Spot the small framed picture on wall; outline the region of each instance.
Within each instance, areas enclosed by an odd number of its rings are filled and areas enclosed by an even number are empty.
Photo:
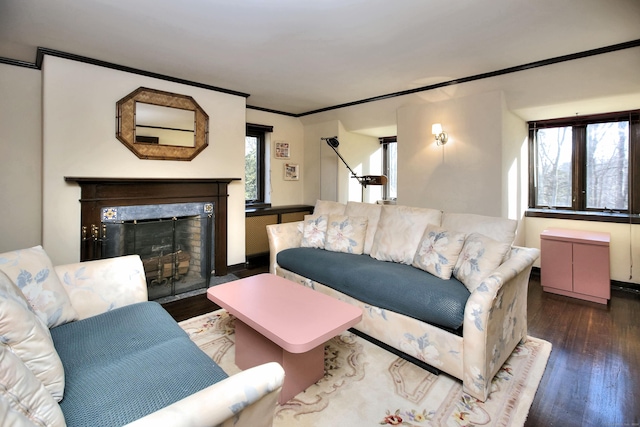
[[[282,159],[286,159],[290,158],[290,148],[289,143],[281,141],[276,141],[275,144],[275,151],[274,149],[275,158]]]
[[[291,181],[295,180],[299,180],[299,165],[297,164],[286,163],[284,166],[284,180],[288,180]]]

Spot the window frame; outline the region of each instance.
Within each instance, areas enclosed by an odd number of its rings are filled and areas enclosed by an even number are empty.
[[[390,136],[388,137],[380,137],[379,141],[382,146],[383,150],[383,173],[388,179],[390,175],[389,171],[390,167],[389,162],[388,145],[393,143],[397,145],[397,136]],[[389,200],[389,188],[391,184],[391,180],[389,178],[386,183],[383,187],[383,200]],[[396,166],[396,172],[397,170],[397,164]],[[397,187],[395,191],[397,192]],[[397,193],[396,197],[397,199]]]
[[[257,156],[257,198],[253,200],[245,200],[245,206],[250,207],[267,207],[271,205],[265,202],[265,187],[266,177],[265,158],[267,138],[266,137],[266,132],[273,132],[273,126],[246,123],[246,128],[245,137],[254,137],[258,139]]]
[[[638,216],[640,209],[640,110],[589,115],[528,122],[529,130],[528,134],[529,146],[529,207],[525,216],[568,219],[589,220],[612,222],[627,222],[640,223]],[[618,210],[586,208],[587,201],[586,188],[587,184],[586,133],[587,125],[607,122],[628,121],[629,125],[628,204],[628,211]],[[539,128],[572,127],[572,187],[571,191],[572,201],[572,207],[555,207],[551,208],[537,204],[536,172],[537,174],[536,132]]]

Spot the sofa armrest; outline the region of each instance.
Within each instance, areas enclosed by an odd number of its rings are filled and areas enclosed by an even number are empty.
[[[535,248],[513,247],[508,259],[484,280],[481,284],[470,296],[465,307],[465,315],[463,327],[464,340],[463,363],[464,368],[463,381],[465,390],[474,396],[484,401],[489,394],[491,380],[519,342],[527,336],[527,303],[528,285],[531,269],[540,252]]]
[[[147,287],[143,264],[138,254],[119,257],[61,265],[54,268],[70,298],[72,304],[80,319],[90,317],[120,307],[148,300]]]
[[[276,257],[278,252],[289,248],[300,247],[302,239],[302,221],[298,221],[294,222],[267,225],[267,233],[269,242],[270,256],[270,272],[275,275],[277,264]]]
[[[284,379],[284,370],[278,363],[270,362],[241,372],[162,409],[126,425],[132,427],[153,427],[157,426],[186,427],[242,426],[253,427],[265,427],[272,426],[274,414]]]

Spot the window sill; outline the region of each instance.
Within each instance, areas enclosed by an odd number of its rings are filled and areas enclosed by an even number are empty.
[[[545,209],[529,208],[525,213],[525,217],[560,219],[575,220],[590,221],[632,224],[640,224],[640,215],[636,214],[609,212],[575,211],[569,210]]]
[[[258,202],[248,202],[250,203],[245,203],[245,211],[255,210],[259,209],[270,208],[271,204],[270,203]]]
[[[301,212],[309,213],[309,214],[313,212],[314,206],[304,205],[290,205],[273,207],[269,205],[269,206],[258,207],[247,205],[245,209],[245,215],[248,217],[253,216],[257,216],[277,214],[283,214]]]

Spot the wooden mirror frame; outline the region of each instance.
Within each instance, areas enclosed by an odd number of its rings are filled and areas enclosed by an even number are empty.
[[[141,159],[190,161],[208,146],[208,131],[209,117],[192,97],[148,88],[140,87],[123,98],[116,103],[116,138]],[[154,144],[144,144],[136,143],[135,128],[136,130],[135,111],[137,102],[195,111],[194,146],[189,147]]]

